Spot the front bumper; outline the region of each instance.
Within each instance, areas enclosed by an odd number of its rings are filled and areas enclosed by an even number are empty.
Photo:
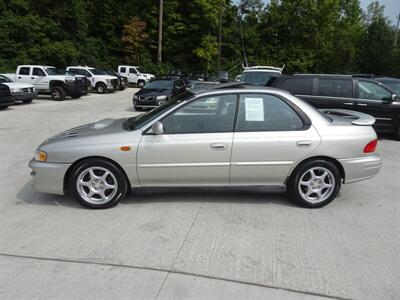
[[[41,192],[64,195],[64,178],[67,171],[71,164],[52,163],[44,162],[40,162],[34,159],[29,162],[29,166],[32,170],[31,174],[33,177],[33,185],[34,189]]]
[[[20,101],[31,100],[37,97],[38,95],[39,94],[35,91],[36,92],[28,92],[24,93],[24,92],[17,93],[13,93],[13,98],[14,96],[15,101]]]
[[[85,87],[85,83],[81,84],[79,84],[75,82],[71,83],[65,83],[65,89],[68,97],[69,96],[81,95],[84,93]]]
[[[356,158],[344,159],[339,159],[339,161],[343,167],[345,174],[345,178],[344,183],[350,183],[368,179],[378,174],[381,168],[382,164],[382,158],[378,154],[374,154],[369,156]]]

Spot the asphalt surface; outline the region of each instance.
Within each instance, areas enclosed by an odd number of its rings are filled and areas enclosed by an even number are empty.
[[[31,188],[30,170],[27,166],[35,148],[46,138],[68,128],[110,117],[135,116],[131,101],[134,88],[120,92],[103,95],[92,94],[81,99],[56,102],[44,97],[28,105],[15,105],[0,113],[0,299],[101,299],[105,298],[132,299],[400,299],[400,144],[388,136],[381,139],[378,148],[384,159],[384,165],[380,174],[371,180],[344,186],[338,198],[328,206],[321,209],[311,210],[293,206],[284,193],[260,189],[139,189],[117,206],[108,210],[90,210],[83,208],[70,198],[38,193]]]

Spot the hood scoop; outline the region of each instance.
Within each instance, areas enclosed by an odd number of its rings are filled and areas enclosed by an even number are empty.
[[[93,124],[93,129],[101,129],[106,127],[110,125],[114,122],[114,119],[108,118],[107,118]]]

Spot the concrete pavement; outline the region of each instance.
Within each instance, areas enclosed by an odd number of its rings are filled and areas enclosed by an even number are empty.
[[[325,208],[314,210],[303,209],[293,205],[284,194],[263,189],[139,189],[113,209],[97,211],[85,209],[67,197],[41,194],[31,190],[28,164],[36,146],[46,138],[66,129],[103,118],[131,116],[135,114],[130,101],[135,89],[128,89],[121,92],[103,95],[91,94],[78,100],[55,102],[44,97],[30,105],[16,105],[0,113],[0,299],[30,298],[51,299],[57,298],[184,299],[303,299],[333,298],[354,299],[399,299],[400,263],[398,256],[400,245],[400,143],[386,137],[379,142],[379,150],[385,159],[381,174],[371,180],[344,186],[339,197]]]

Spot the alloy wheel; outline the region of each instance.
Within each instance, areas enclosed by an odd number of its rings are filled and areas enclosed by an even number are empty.
[[[335,178],[332,172],[326,168],[322,167],[314,167],[304,172],[299,181],[298,185],[298,189],[301,196],[304,200],[310,203],[315,204],[324,201],[330,197],[333,192],[335,188]]]

